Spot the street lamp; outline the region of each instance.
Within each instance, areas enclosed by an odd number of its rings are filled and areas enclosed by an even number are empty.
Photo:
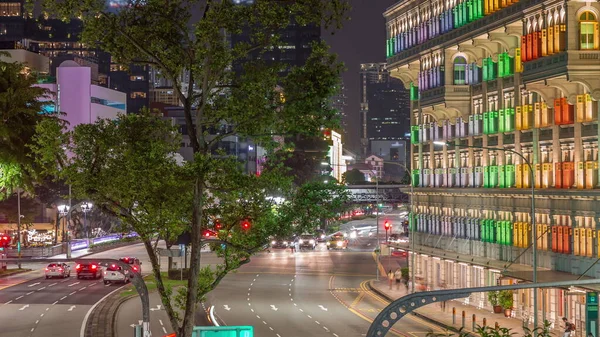
[[[64,218],[69,212],[70,206],[61,204],[57,206],[58,211],[60,215]],[[63,227],[62,242],[65,242],[66,233],[65,229],[65,225],[66,221],[64,222],[63,223]]]
[[[84,231],[85,237],[88,241],[89,239],[89,233],[87,227],[87,213],[91,211],[93,206],[93,204],[88,202],[83,202],[80,207],[84,214]]]
[[[530,174],[531,194],[531,213],[532,235],[531,233],[532,241],[533,263],[533,283],[537,284],[537,233],[535,215],[535,173],[532,165],[528,159],[520,153],[511,149],[469,145],[459,145],[468,148],[475,148],[508,152],[510,152],[520,157],[525,163],[528,166]],[[533,298],[534,329],[538,327],[537,296],[537,289],[534,289]],[[432,144],[446,146],[453,145],[457,148],[460,146],[456,144],[438,141],[434,141]]]

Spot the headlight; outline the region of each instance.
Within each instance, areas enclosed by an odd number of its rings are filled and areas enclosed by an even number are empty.
[[[343,235],[345,238],[348,234],[347,233],[343,233]]]
[[[310,245],[311,244],[314,244],[315,242],[315,240],[309,240]]]
[[[289,243],[287,241],[283,241],[283,244],[286,245]]]
[[[321,239],[324,239],[325,237],[325,236],[323,233],[321,236]]]
[[[303,240],[299,240],[299,244],[303,244]]]
[[[327,242],[326,245],[329,246],[332,244],[329,242]]]
[[[342,241],[338,241],[337,244],[338,247],[342,247],[343,246],[343,242]]]
[[[271,244],[274,245],[276,244],[276,241],[272,241]]]
[[[354,230],[352,233],[351,231],[350,238],[356,238],[357,236],[357,234]]]

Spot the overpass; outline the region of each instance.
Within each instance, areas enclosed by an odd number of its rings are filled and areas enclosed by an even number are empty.
[[[409,194],[400,191],[402,190],[410,189],[410,185],[403,185],[399,184],[389,185],[379,185],[378,188],[373,184],[368,185],[348,185],[347,187],[351,194],[352,203],[363,204],[378,202],[378,200],[384,203],[409,203]]]

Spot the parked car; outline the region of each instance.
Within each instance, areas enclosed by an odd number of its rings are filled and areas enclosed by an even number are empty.
[[[70,267],[68,264],[64,263],[49,263],[45,269],[45,275],[46,279],[48,279],[54,277],[59,277],[63,278],[70,277]]]
[[[76,265],[77,279],[86,278],[91,278],[95,279],[103,277],[103,267],[97,263],[89,262],[83,262]]]
[[[304,248],[308,248],[309,249],[314,250],[317,244],[316,239],[314,236],[310,235],[301,235],[297,238],[300,249]]]

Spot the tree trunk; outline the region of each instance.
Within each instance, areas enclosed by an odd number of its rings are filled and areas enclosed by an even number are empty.
[[[157,289],[161,298],[161,301],[169,318],[169,320],[173,328],[177,331],[179,324],[176,318],[176,313],[175,313],[171,303],[171,299],[167,293],[162,280],[162,276],[160,272],[160,265],[157,257],[156,252],[153,247],[151,239],[142,239],[143,242],[151,262],[153,274],[157,285]]]
[[[191,253],[186,304],[183,322],[178,337],[191,337],[194,324],[198,295],[200,266],[201,262],[201,241],[202,211],[203,181],[203,177],[199,175],[196,179],[194,191],[192,224],[191,229]]]

